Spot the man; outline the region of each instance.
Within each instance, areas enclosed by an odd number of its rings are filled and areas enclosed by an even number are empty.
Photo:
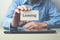
[[[21,31],[19,32],[22,32],[25,31],[23,32],[27,31],[32,32],[43,31],[47,31],[49,27],[50,28],[59,27],[60,25],[60,15],[57,11],[56,8],[51,1],[52,0],[12,0],[12,3],[7,13],[7,14],[4,19],[3,23],[3,27],[8,30],[12,31],[15,30],[16,31],[17,30]],[[31,11],[32,10],[38,10],[39,12],[39,21],[29,21],[31,22],[27,21],[20,21],[20,11]],[[21,27],[20,30],[19,29],[19,27]]]

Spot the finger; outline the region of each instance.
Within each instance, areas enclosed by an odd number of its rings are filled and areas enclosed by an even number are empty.
[[[19,17],[20,15],[20,13],[18,9],[15,9],[13,16],[14,17]]]
[[[23,26],[23,29],[28,29],[32,26],[29,24],[27,24]]]
[[[28,8],[26,6],[22,6],[24,10],[24,11],[28,11]]]
[[[29,29],[29,30],[34,31],[34,32],[40,30],[38,28],[31,26]]]
[[[38,32],[38,29],[33,29],[30,31],[34,32]]]
[[[38,29],[39,27],[39,26],[35,24],[31,26],[34,28],[32,29]]]
[[[23,29],[27,29],[31,26],[26,25],[28,26],[23,26]]]
[[[48,30],[47,28],[41,28],[43,29],[38,30],[40,29],[31,29],[28,31],[33,32],[40,32],[40,31],[44,32]]]
[[[24,8],[22,6],[18,6],[17,8],[18,10],[22,10],[23,12]]]
[[[38,27],[38,26],[36,22],[32,22],[33,26],[32,24],[33,27]]]
[[[31,24],[31,23],[29,23],[24,26],[24,28],[26,28],[26,29],[31,29],[31,28],[38,28],[38,25],[34,24],[33,23]],[[33,25],[32,24],[33,24]]]
[[[32,30],[28,29],[24,29],[25,31],[30,32],[38,32],[38,30],[36,29],[30,29]]]
[[[29,29],[29,32],[38,32],[40,30],[36,29]]]
[[[30,11],[31,9],[23,5],[22,7],[26,10],[24,11]]]
[[[13,15],[13,19],[15,20],[19,20],[20,18],[20,13],[18,9],[15,9],[15,11]]]
[[[24,30],[28,32],[30,32],[32,31],[28,28],[23,27]]]
[[[21,12],[17,9],[15,9],[15,13],[19,13]]]

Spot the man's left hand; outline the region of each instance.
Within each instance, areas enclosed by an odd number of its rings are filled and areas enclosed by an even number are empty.
[[[43,22],[39,23],[41,22],[29,22],[31,23],[27,23],[27,24],[23,26],[23,29],[26,31],[32,32],[43,31],[47,31],[47,27],[46,29],[47,24]]]

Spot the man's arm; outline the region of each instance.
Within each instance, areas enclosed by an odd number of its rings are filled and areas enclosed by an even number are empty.
[[[59,14],[54,4],[50,2],[49,3],[49,10],[48,15],[49,13],[50,20],[46,21],[43,22],[47,23],[48,26],[46,27],[50,28],[54,28],[58,27],[56,28],[60,27],[60,12]]]
[[[31,9],[26,7],[27,6],[20,6],[19,0],[14,0],[12,3],[12,4],[8,11],[3,23],[3,27],[5,28],[12,29],[10,28],[15,28],[24,24],[28,22],[26,21],[20,21],[20,11],[29,11]],[[21,0],[20,1],[21,3]]]
[[[14,12],[14,11],[17,7],[18,5],[19,7],[19,0],[12,0],[12,3],[9,8],[5,17],[3,21],[3,25],[2,25],[6,30],[10,30],[10,23],[11,23]]]

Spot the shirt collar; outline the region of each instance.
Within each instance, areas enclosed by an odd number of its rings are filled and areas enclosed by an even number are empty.
[[[36,6],[41,4],[43,2],[41,0],[37,0],[39,1],[35,4]],[[24,0],[23,4],[28,3],[29,5],[29,1],[28,0]]]

